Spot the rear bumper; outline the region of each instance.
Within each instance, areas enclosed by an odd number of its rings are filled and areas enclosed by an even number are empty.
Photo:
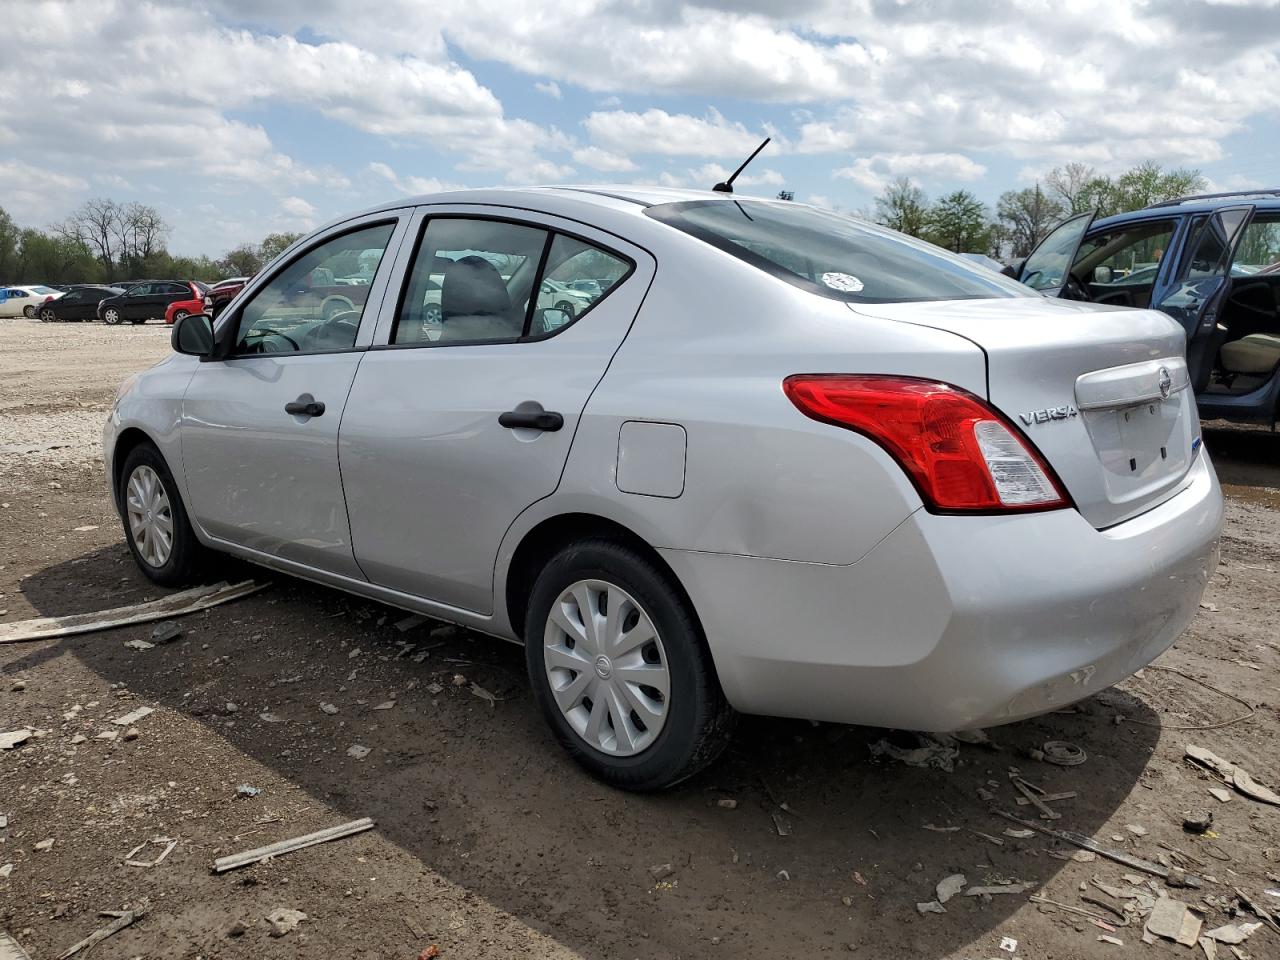
[[[722,685],[732,705],[745,712],[944,732],[1007,723],[1067,705],[1122,680],[1166,650],[1190,623],[1216,564],[1223,511],[1220,487],[1208,458],[1202,453],[1192,466],[1186,489],[1145,514],[1104,531],[1095,530],[1074,509],[1016,516],[937,516],[918,510],[858,562],[844,567],[672,550],[662,552],[690,594],[705,629]]]

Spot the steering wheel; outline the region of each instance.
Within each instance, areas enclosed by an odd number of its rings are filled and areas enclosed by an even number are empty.
[[[284,333],[271,329],[260,329],[252,332],[261,336],[258,342],[258,352],[285,352],[273,349],[268,349],[269,342],[268,337],[277,337],[286,341],[290,344],[294,352],[299,352],[301,348],[297,341]]]
[[[1061,298],[1065,299],[1089,302],[1093,299],[1086,285],[1076,274],[1068,272],[1062,287]]]

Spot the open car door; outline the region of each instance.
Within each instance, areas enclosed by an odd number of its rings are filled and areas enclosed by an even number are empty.
[[[1021,282],[1051,297],[1065,297],[1071,299],[1087,299],[1087,295],[1073,296],[1072,289],[1079,286],[1079,281],[1071,278],[1070,269],[1075,260],[1079,247],[1095,218],[1096,210],[1070,217],[1059,225],[1044,238],[1023,263],[1018,276]]]
[[[1217,354],[1229,331],[1218,323],[1219,312],[1230,286],[1230,268],[1247,225],[1253,216],[1254,205],[1246,204],[1221,209],[1199,219],[1193,225],[1178,268],[1163,290],[1156,290],[1151,305],[1166,313],[1182,325],[1186,333],[1188,369],[1194,393],[1201,393],[1208,385]]]

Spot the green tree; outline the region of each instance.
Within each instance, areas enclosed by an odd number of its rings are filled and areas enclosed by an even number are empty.
[[[107,278],[101,264],[90,249],[76,240],[30,228],[21,230],[16,281],[32,283],[101,282]]]
[[[959,190],[940,198],[928,210],[926,237],[932,242],[955,252],[984,252],[990,247],[990,228],[987,208],[975,195],[965,190]]]
[[[0,208],[0,283],[14,283],[19,282],[17,274],[21,231],[7,212]]]
[[[1046,194],[1037,181],[1034,187],[1016,191],[1008,191],[1001,195],[997,205],[997,215],[1013,248],[1013,256],[1026,257],[1064,216],[1066,211],[1062,203]]]
[[[304,235],[300,233],[293,233],[284,232],[268,234],[258,247],[258,251],[261,267],[269,262]]]
[[[928,225],[928,201],[925,193],[908,178],[899,177],[887,186],[884,191],[875,201],[876,221],[890,228],[909,235],[918,237],[923,235]]]
[[[262,259],[257,247],[246,243],[236,247],[226,253],[218,262],[219,268],[228,275],[237,276],[251,276],[259,270],[262,264]]]

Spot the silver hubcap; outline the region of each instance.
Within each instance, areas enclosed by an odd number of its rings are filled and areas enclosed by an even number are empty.
[[[577,581],[562,592],[553,605],[544,632],[544,661],[552,694],[566,721],[589,746],[606,754],[622,757],[638,754],[654,743],[667,718],[671,680],[662,643],[649,616],[629,594],[615,585],[596,580]]]
[[[128,521],[134,544],[143,560],[153,567],[161,567],[166,563],[172,550],[173,538],[173,521],[170,503],[159,476],[149,465],[139,465],[130,476],[126,490],[126,501]]]
[[[119,317],[117,311],[113,309],[108,309],[105,313],[105,318],[108,323],[113,324],[118,322]]]

